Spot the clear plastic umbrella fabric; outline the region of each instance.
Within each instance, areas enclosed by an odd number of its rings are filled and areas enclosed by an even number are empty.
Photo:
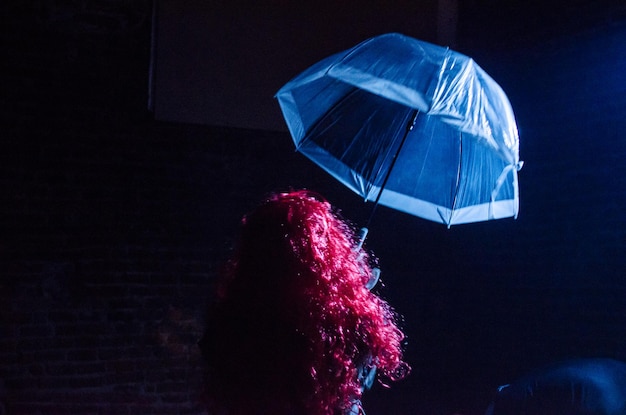
[[[289,130],[297,149],[349,188],[366,199],[419,217],[449,225],[517,216],[519,208],[518,172],[522,164],[519,159],[519,136],[512,108],[502,88],[469,57],[446,48],[398,34],[392,33],[371,38],[348,50],[326,58],[306,70],[283,86],[276,95]]]

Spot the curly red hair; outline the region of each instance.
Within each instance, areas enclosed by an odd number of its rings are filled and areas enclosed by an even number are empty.
[[[233,257],[225,270],[217,304],[210,314],[201,347],[208,365],[207,391],[211,402],[233,414],[288,414],[335,415],[343,412],[360,399],[363,390],[357,371],[363,365],[377,366],[379,379],[397,380],[408,374],[408,365],[402,361],[402,343],[404,336],[396,323],[396,315],[388,303],[367,289],[366,285],[372,274],[367,253],[358,247],[355,232],[322,197],[307,191],[272,194],[254,211],[243,218],[240,238]]]

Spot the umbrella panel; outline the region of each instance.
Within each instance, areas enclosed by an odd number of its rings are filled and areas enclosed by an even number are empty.
[[[297,149],[311,159],[340,181],[367,200],[375,200],[378,192],[372,193],[373,189],[380,189],[399,149],[413,110],[397,103],[359,89],[354,88],[319,120],[302,139],[296,142]]]
[[[517,212],[516,181],[516,173],[494,148],[481,138],[460,132],[448,124],[440,121],[437,117],[420,114],[406,140],[381,196],[380,203],[393,208],[432,220],[448,224],[463,223],[512,216],[512,212]]]
[[[503,174],[508,164],[485,140],[460,131],[437,117],[419,114],[410,130],[416,110],[360,89],[351,88],[342,99],[332,98],[337,101],[296,144],[300,151],[344,184],[367,200],[377,200],[381,187],[384,187],[378,203],[413,214],[449,224],[455,221],[456,210],[471,209],[471,212],[462,213],[458,220],[474,216],[477,211],[486,218],[494,215],[492,202],[513,200],[514,188],[514,174]]]
[[[385,189],[404,193],[421,200],[428,201],[443,207],[458,209],[513,197],[513,188],[509,179],[508,184],[498,187],[498,180],[503,172],[507,169],[508,163],[501,158],[500,154],[480,138],[466,133],[462,133],[435,117],[420,114],[400,153]]]
[[[439,206],[449,208],[453,207],[460,171],[460,134],[448,126],[426,115],[419,114],[412,129],[409,133],[385,187],[383,194],[387,191],[406,195]],[[393,202],[387,201],[381,195],[381,203],[385,204]]]

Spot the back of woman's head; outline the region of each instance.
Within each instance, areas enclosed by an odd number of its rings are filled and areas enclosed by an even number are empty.
[[[352,400],[360,398],[362,391],[357,375],[357,368],[365,362],[376,365],[381,377],[394,380],[406,374],[407,366],[401,360],[402,333],[395,324],[395,316],[388,304],[364,286],[371,277],[368,255],[357,246],[356,236],[352,229],[322,197],[306,191],[272,194],[255,210],[243,218],[240,237],[233,256],[226,269],[218,303],[209,318],[209,324],[201,346],[208,364],[208,393],[213,402],[233,413],[311,414],[316,415],[340,413],[350,406]]]

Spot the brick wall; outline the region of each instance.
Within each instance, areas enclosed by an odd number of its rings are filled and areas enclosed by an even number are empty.
[[[209,139],[214,132],[201,131],[191,134],[181,127],[165,128],[152,127],[90,132],[74,126],[66,133],[45,133],[47,121],[39,119],[40,125],[11,131],[11,142],[2,144],[4,180],[1,258],[1,320],[0,360],[2,368],[3,403],[7,414],[94,413],[134,414],[199,413],[195,398],[200,386],[198,353],[195,344],[200,335],[203,309],[209,299],[215,265],[224,258],[240,212],[228,208],[244,205],[260,194],[244,190],[267,185],[254,179],[253,170],[272,149],[272,142],[255,143],[238,135],[236,147],[231,137],[217,144]]]
[[[173,414],[204,413],[197,396],[202,382],[196,341],[201,334],[204,308],[210,299],[215,266],[224,259],[241,213],[259,198],[278,173],[274,165],[268,165],[267,158],[289,146],[286,135],[272,136],[263,133],[154,123],[147,111],[149,27],[135,2],[24,3],[4,6],[3,15],[15,17],[3,31],[2,83],[0,161],[0,414]]]
[[[2,128],[0,143],[0,400],[0,414],[23,415],[50,414],[181,414],[204,413],[199,397],[202,373],[196,342],[200,337],[205,308],[211,297],[215,270],[226,258],[241,214],[256,204],[265,192],[294,184],[314,168],[297,157],[286,134],[154,122],[147,110],[149,39],[149,11],[132,2],[104,1],[57,4],[53,2],[5,4],[4,15],[15,17],[4,29],[2,40],[7,56],[2,62],[3,81],[0,117]]]
[[[239,218],[269,190],[304,186],[320,191],[358,223],[364,223],[370,208],[293,151],[287,134],[153,122],[146,109],[149,28],[134,2],[111,1],[70,3],[83,12],[74,15],[54,2],[24,2],[29,6],[57,4],[56,9],[41,7],[35,20],[18,5],[11,10],[17,17],[2,31],[7,58],[0,63],[4,72],[0,114],[0,415],[71,414],[200,414],[201,364],[196,347],[217,267],[227,255]],[[519,219],[454,227],[450,229],[380,207],[372,224],[368,244],[380,257],[385,286],[380,290],[404,317],[408,337],[407,356],[415,371],[410,378],[389,390],[377,388],[365,397],[367,413],[481,414],[495,388],[533,367],[559,358],[602,355],[626,360],[625,260],[626,146],[621,133],[626,128],[624,30],[620,25],[507,53],[476,50],[478,62],[500,82],[511,98],[521,128],[524,169],[520,172],[522,205]],[[88,5],[97,3],[105,12],[93,16]]]

